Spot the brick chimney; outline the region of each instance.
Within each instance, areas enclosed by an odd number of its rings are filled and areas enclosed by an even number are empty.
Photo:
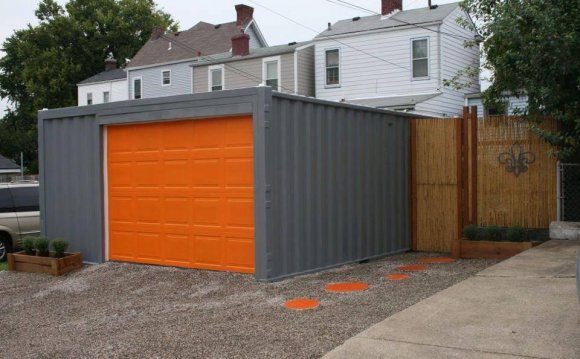
[[[232,44],[232,55],[235,56],[244,56],[249,54],[249,43],[250,37],[249,35],[244,33],[240,33],[240,34],[235,35],[231,38]]]
[[[402,11],[402,0],[381,0],[382,2],[381,13],[383,16],[388,15],[397,10]]]
[[[117,63],[116,59],[110,57],[105,60],[105,71],[115,70],[117,67]]]
[[[253,18],[253,16],[254,8],[243,4],[239,4],[234,6],[237,14],[237,20],[236,22],[237,26],[241,26],[248,20]]]
[[[153,27],[150,38],[152,40],[156,40],[160,38],[165,32],[164,29],[158,26],[154,26],[156,27]]]

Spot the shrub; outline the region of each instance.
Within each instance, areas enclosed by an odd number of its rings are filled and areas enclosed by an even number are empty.
[[[29,255],[33,255],[35,254],[34,250],[35,246],[35,237],[25,237],[22,242],[22,247],[26,254]]]
[[[519,242],[525,241],[527,238],[527,233],[525,229],[523,227],[519,226],[516,226],[508,228],[506,235],[508,241]]]
[[[55,253],[54,254],[56,258],[60,258],[64,257],[66,251],[69,245],[67,241],[61,240],[53,240],[51,243],[53,249]]]
[[[469,240],[475,240],[477,236],[478,229],[476,225],[470,224],[468,225],[466,225],[463,230],[463,236]]]
[[[49,255],[49,240],[45,238],[39,237],[34,240],[34,247],[36,251],[37,256],[43,256],[45,257]]]
[[[489,226],[485,228],[485,239],[492,241],[501,241],[502,239],[502,232],[499,226]]]

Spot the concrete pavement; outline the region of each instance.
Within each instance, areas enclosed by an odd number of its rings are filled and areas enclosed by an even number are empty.
[[[576,251],[580,250],[580,241],[557,241],[553,240],[493,266],[468,279],[390,317],[347,341],[326,355],[325,358],[552,358],[580,358],[580,303],[577,297],[575,277]]]

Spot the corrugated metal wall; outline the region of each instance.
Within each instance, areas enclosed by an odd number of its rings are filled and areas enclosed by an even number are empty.
[[[273,279],[402,251],[410,249],[409,217],[409,118],[386,112],[327,103],[279,94],[273,95],[266,134],[266,167],[267,197],[267,230],[268,278]]]
[[[101,262],[105,260],[105,199],[103,165],[103,128],[109,125],[155,121],[167,121],[249,114],[253,116],[254,146],[254,193],[256,280],[271,280],[410,249],[409,222],[409,122],[405,115],[375,109],[328,102],[273,92],[267,87],[247,89],[168,97],[44,111],[39,112],[39,143],[42,233],[47,236],[63,238],[71,243],[71,250],[80,250],[86,262]]]
[[[70,250],[81,251],[84,261],[100,262],[104,260],[103,236],[104,220],[103,216],[102,189],[101,156],[101,132],[93,114],[60,118],[47,121],[39,121],[40,167],[41,230],[43,235],[67,240],[70,244]]]

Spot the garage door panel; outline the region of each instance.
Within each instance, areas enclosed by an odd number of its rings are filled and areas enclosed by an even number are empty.
[[[108,144],[107,148],[109,205],[109,259],[116,260],[187,267],[252,273],[254,269],[253,181],[252,121],[250,117],[203,120],[180,121],[152,124],[108,127]]]
[[[228,199],[226,203],[225,210],[225,223],[229,226],[244,227],[253,228],[254,216],[253,203],[252,199],[238,198],[236,199]]]
[[[253,240],[249,239],[230,238],[226,238],[227,242],[227,256],[226,260],[228,265],[231,266],[247,268],[254,268],[254,245]]]
[[[197,235],[194,238],[194,259],[195,263],[206,265],[222,266],[222,258],[224,251],[224,247],[222,238],[218,237],[203,236]]]

